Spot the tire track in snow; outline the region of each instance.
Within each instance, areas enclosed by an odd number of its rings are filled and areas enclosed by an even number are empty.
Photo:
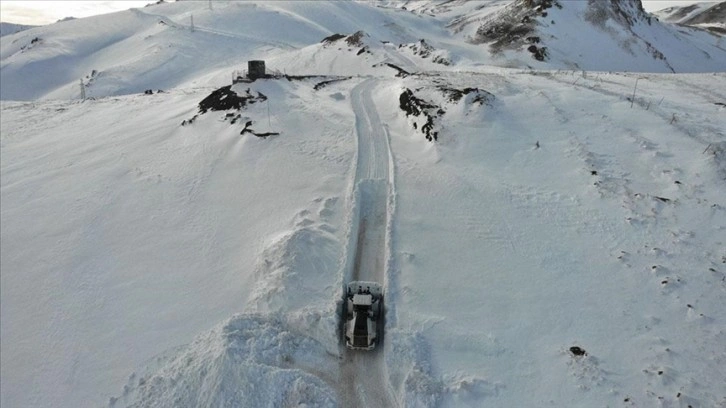
[[[357,216],[353,221],[357,239],[348,250],[348,256],[353,256],[352,270],[346,274],[346,282],[352,280],[364,280],[380,282],[383,286],[385,295],[385,269],[387,264],[388,226],[390,217],[388,196],[393,184],[391,173],[391,154],[388,142],[388,135],[381,122],[370,95],[377,82],[370,78],[354,88],[351,93],[351,103],[356,116],[357,156],[354,184]],[[384,344],[380,344],[371,352],[349,350],[345,347],[341,332],[341,354],[344,358],[341,362],[341,401],[344,406],[387,407],[398,406],[397,402],[393,395],[386,370],[384,356]]]

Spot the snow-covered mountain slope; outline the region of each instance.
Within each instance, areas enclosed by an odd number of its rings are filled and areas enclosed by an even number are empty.
[[[4,22],[0,22],[0,37],[7,35],[13,34],[32,28],[37,27],[30,25],[24,25]]]
[[[87,96],[96,97],[127,94],[183,86],[204,86],[228,79],[251,59],[268,59],[271,69],[290,74],[330,74],[343,75],[379,72],[380,67],[390,63],[401,67],[455,71],[485,65],[550,69],[581,69],[668,72],[702,72],[721,71],[726,64],[726,53],[717,36],[699,30],[660,23],[642,10],[639,1],[602,2],[598,1],[566,2],[549,0],[518,1],[381,3],[371,2],[222,2],[218,3],[192,2],[164,3],[112,14],[60,22],[2,37],[0,41],[0,100],[67,99],[80,97],[82,81]],[[369,42],[369,51],[380,51],[357,59],[346,58],[349,47],[321,47],[321,40],[334,35],[351,35],[362,30]]]
[[[319,95],[311,86],[284,81],[254,86],[268,97],[269,103],[250,105],[241,124],[253,118],[255,131],[279,131],[285,136],[267,140],[240,133],[241,123],[231,124],[222,111],[200,115],[192,125],[180,126],[197,113],[196,105],[210,90],[183,91],[73,103],[11,104],[2,106],[2,365],[2,406],[98,406],[119,392],[124,379],[160,353],[190,342],[195,336],[241,312],[292,310],[299,318],[293,324],[303,333],[320,331],[336,351],[335,304],[340,279],[337,266],[344,227],[346,177],[354,150],[351,138],[353,118],[345,102],[330,97],[331,90],[319,94],[330,101],[325,110],[312,109]],[[289,339],[291,327],[281,325],[282,335]],[[61,154],[49,157],[46,148]]]
[[[448,24],[461,37],[467,41],[487,46],[491,52],[500,57],[500,63],[515,67],[526,66],[575,69],[661,72],[698,72],[721,71],[726,64],[724,49],[720,44],[719,37],[699,30],[663,24],[644,11],[639,0],[601,1],[515,0],[501,7],[502,2],[492,2],[477,10],[462,12]],[[460,3],[461,7],[472,8]]]
[[[721,74],[682,75],[528,72],[492,69],[481,72],[398,78],[391,72],[373,79],[362,102],[368,113],[350,109],[362,79],[352,78],[316,87],[318,80],[263,80],[230,88],[240,95],[265,95],[267,99],[237,110],[198,112],[197,105],[212,89],[183,90],[85,101],[3,102],[1,123],[2,225],[2,406],[208,406],[351,405],[371,383],[358,376],[373,375],[398,406],[532,406],[544,401],[557,405],[679,404],[714,406],[724,403],[724,284],[724,109],[726,78]],[[386,206],[388,248],[382,262],[386,292],[386,334],[379,361],[348,360],[339,342],[337,310],[353,252],[360,207],[359,168],[390,159],[392,193]],[[361,153],[356,122],[382,128],[390,140],[391,157]],[[423,137],[428,114],[438,135],[435,145]],[[262,140],[241,129],[281,133]],[[587,354],[575,356],[570,347],[581,347]],[[400,106],[409,89],[407,112]]]
[[[2,93],[27,101],[0,101],[0,403],[1,407],[154,406],[412,406],[419,407],[544,406],[719,406],[725,404],[726,206],[726,75],[722,73],[677,74],[531,69],[530,65],[552,68],[581,58],[552,52],[540,63],[525,49],[490,54],[488,45],[465,42],[466,34],[514,6],[507,2],[456,2],[417,3],[351,2],[212,2],[174,2],[111,15],[63,22],[2,38]],[[346,351],[340,328],[344,284],[354,278],[381,280],[385,289],[384,340],[371,354]],[[604,47],[624,35],[630,11],[619,17],[602,8],[567,5],[545,10],[596,37],[577,10],[604,16]],[[651,65],[639,49],[655,28],[673,36],[672,27],[638,20],[631,25],[632,70]],[[232,84],[231,73],[258,57],[282,75]],[[90,100],[78,100],[79,72]],[[557,37],[539,43],[560,51]],[[515,69],[485,65],[513,63]]]
[[[671,7],[655,12],[654,14],[665,21],[685,25],[699,27],[711,30],[722,35],[726,34],[726,2],[715,3],[713,2],[703,2],[683,7]]]
[[[407,28],[425,25],[412,15],[393,22],[384,10],[354,2],[223,2],[210,10],[205,2],[167,3],[105,15],[56,23],[3,38],[0,54],[3,87],[0,91],[0,99],[22,100],[41,98],[66,99],[80,96],[79,79],[83,79],[88,96],[118,95],[188,85],[203,85],[212,81],[228,80],[235,69],[242,69],[249,59],[268,58],[277,52],[298,49],[314,44],[335,33],[351,34],[359,30],[365,30],[378,41],[386,39],[397,43],[412,42],[419,38],[397,24],[404,22]],[[271,66],[270,68],[285,72],[286,66]]]

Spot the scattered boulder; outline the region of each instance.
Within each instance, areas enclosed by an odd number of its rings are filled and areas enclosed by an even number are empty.
[[[183,121],[181,124],[181,126],[186,126],[186,125],[194,123],[194,122],[198,117],[198,115],[194,115],[192,118],[187,120],[188,119],[183,120]]]
[[[532,53],[534,58],[539,61],[545,61],[548,56],[546,47],[538,47],[535,45],[531,45],[526,49],[531,53]]]
[[[573,346],[569,348],[569,351],[575,356],[586,356],[587,354],[587,352],[582,348],[578,346]]]

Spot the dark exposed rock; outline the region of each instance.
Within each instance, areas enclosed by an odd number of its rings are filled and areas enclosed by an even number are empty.
[[[545,10],[555,6],[562,8],[556,0],[516,0],[508,6],[494,19],[489,20],[478,28],[472,42],[476,44],[485,43],[491,43],[490,46],[494,51],[504,48],[515,48],[524,43],[534,30],[537,23],[537,18],[546,16]]]
[[[538,47],[535,45],[531,45],[527,48],[530,53],[532,53],[534,58],[539,61],[545,61],[548,55],[547,52],[547,48],[545,47]]]
[[[396,76],[399,77],[405,77],[410,75],[411,74],[407,71],[399,67],[394,64],[390,63],[386,63],[386,65],[398,71],[398,72]]]
[[[422,98],[416,95],[414,91],[410,89],[405,89],[399,97],[399,107],[409,116],[421,117],[423,122],[419,119],[415,119],[411,125],[415,131],[420,129],[428,141],[437,141],[442,127],[442,117],[447,113],[443,107],[446,103],[453,104],[464,104],[469,109],[476,105],[482,106],[484,105],[491,106],[491,102],[495,99],[494,95],[482,89],[471,87],[460,89],[445,85],[439,85],[432,89],[440,92],[441,94],[433,93],[434,102]]]
[[[217,111],[234,109],[239,110],[245,105],[267,100],[267,98],[264,94],[247,89],[247,92],[241,96],[232,90],[231,89],[231,84],[214,91],[199,103],[199,112],[202,114],[206,113],[208,110]]]
[[[478,28],[471,42],[477,44],[488,43],[491,50],[496,53],[506,49],[518,49],[529,44],[539,44],[543,42],[542,38],[535,34],[537,25],[539,25],[538,19],[547,17],[547,10],[553,7],[562,8],[557,0],[515,0],[501,11],[496,17],[488,20]],[[546,47],[532,48],[530,45],[529,49],[533,57],[539,61],[543,61],[547,58]]]
[[[433,115],[427,111],[438,108],[442,112],[440,108],[415,96],[413,92],[409,89],[407,89],[399,96],[399,105],[402,110],[406,112],[406,116],[412,115],[417,117],[422,115],[426,118],[426,122],[421,129],[428,141],[436,141],[438,138],[438,132],[434,130],[434,120]]]
[[[475,94],[472,100],[471,98],[471,103],[478,103],[479,105],[488,104],[494,99],[494,95],[484,90],[477,88],[473,88],[469,87],[462,90],[457,89],[444,86],[439,86],[438,89],[442,91],[448,98],[448,102],[457,102],[461,100],[464,96],[471,94]]]
[[[406,89],[399,97],[400,108],[408,115],[420,116],[424,111],[424,109],[436,108],[436,106],[416,97],[410,89]]]
[[[186,125],[194,123],[194,122],[198,117],[198,115],[194,115],[191,119],[185,120],[183,120],[182,124],[181,122],[181,126],[186,126]]]
[[[256,132],[249,127],[254,123],[251,121],[247,121],[244,128],[243,129],[240,133],[240,135],[242,135],[246,133],[250,133],[257,137],[264,138],[271,136],[279,135],[279,132],[266,132],[260,133]]]
[[[338,40],[346,37],[346,35],[342,34],[333,34],[333,35],[326,37],[320,42],[323,43],[330,43],[334,42]]]
[[[319,90],[332,83],[343,81],[349,79],[353,78],[349,76],[348,77],[338,78],[322,81],[316,84],[313,88],[315,91]]]
[[[350,46],[359,47],[364,45],[362,41],[363,37],[367,35],[362,31],[358,31],[353,34],[349,35],[346,39],[346,43]]]
[[[726,19],[726,2],[721,2],[717,4],[681,22],[681,24],[690,25],[700,24],[719,23],[723,23]]]
[[[442,56],[432,54],[437,50],[425,41],[425,39],[420,39],[418,42],[406,45],[403,44],[399,45],[399,49],[405,46],[409,49],[416,55],[422,58],[430,58],[435,63],[441,64],[446,66],[451,65],[451,61],[446,58]]]
[[[575,356],[586,356],[587,354],[587,352],[582,348],[578,346],[573,346],[568,350]]]

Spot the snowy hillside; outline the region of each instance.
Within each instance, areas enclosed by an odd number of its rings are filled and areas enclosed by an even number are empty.
[[[472,70],[484,65],[544,69],[572,69],[656,72],[720,72],[726,64],[726,53],[719,36],[700,30],[661,23],[643,11],[639,2],[569,2],[551,0],[475,2],[253,2],[218,2],[210,9],[207,2],[165,3],[106,15],[64,21],[2,37],[0,51],[0,100],[68,99],[80,97],[81,80],[87,96],[101,97],[177,87],[208,86],[230,79],[233,71],[243,69],[248,59],[270,59],[270,68],[290,74],[331,74],[344,75],[378,71],[377,67],[390,63],[410,70],[414,67],[444,71]],[[336,35],[350,35],[363,31],[372,51],[353,61],[341,55],[337,47],[320,50],[323,39]]]
[[[685,74],[551,69],[570,60],[607,65],[593,54],[566,54],[567,29],[542,40],[550,58],[537,63],[526,49],[490,54],[491,44],[462,41],[497,15],[512,13],[518,2],[418,2],[396,3],[295,1],[262,3],[179,2],[41,27],[2,38],[2,99],[0,105],[0,407],[357,406],[384,407],[725,406],[726,350],[726,75],[723,71]],[[678,38],[681,28],[640,19],[625,30],[606,9],[566,4],[546,10],[576,29],[584,29],[581,12],[602,15],[605,31],[585,30],[606,47],[630,37],[630,68],[666,71],[663,60],[650,60],[642,44],[707,44],[700,33]],[[355,279],[381,281],[385,292],[384,339],[372,353],[346,350],[341,338],[343,287]],[[232,84],[232,74],[253,58],[263,58],[275,76]],[[687,51],[666,56],[671,67],[705,72],[722,54],[699,60]],[[80,101],[79,73],[89,99]]]
[[[517,0],[509,2],[447,2],[437,7],[424,9],[424,13],[440,13],[450,18],[448,26],[457,37],[468,42],[484,46],[496,57],[497,65],[516,67],[528,66],[543,68],[661,72],[698,72],[721,71],[726,62],[723,58],[724,51],[718,36],[692,29],[663,24],[644,11],[639,1],[602,1]]]
[[[0,22],[0,37],[7,35],[13,34],[35,27],[35,26],[16,24],[12,23]]]
[[[683,25],[705,28],[721,35],[726,34],[726,2],[715,3],[713,2],[703,2],[684,7],[670,7],[659,11],[653,14],[666,21]]]

